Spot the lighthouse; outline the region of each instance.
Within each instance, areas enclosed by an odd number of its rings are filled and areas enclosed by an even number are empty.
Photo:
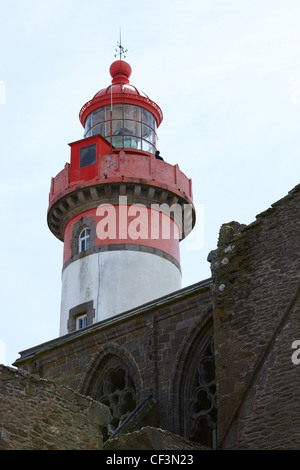
[[[51,181],[47,219],[50,230],[64,245],[62,275],[60,326],[60,335],[64,335],[127,311],[180,289],[182,280],[179,244],[192,230],[195,222],[191,180],[175,165],[168,164],[166,157],[162,158],[157,148],[157,131],[164,117],[159,106],[130,82],[131,66],[121,57],[110,65],[111,83],[96,93],[80,110],[79,118],[85,132],[82,139],[70,143],[70,161]]]

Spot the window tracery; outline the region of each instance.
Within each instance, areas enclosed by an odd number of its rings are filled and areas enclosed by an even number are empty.
[[[112,359],[106,366],[98,382],[97,398],[96,399],[110,408],[112,418],[107,428],[102,430],[103,434],[103,439],[106,440],[124,421],[136,407],[136,391],[134,382],[128,370],[120,360]]]
[[[213,337],[211,338],[204,351],[200,361],[198,364],[193,384],[191,398],[189,404],[189,421],[188,438],[194,441],[200,442],[210,447],[214,447],[216,436],[217,413],[216,392],[215,369]]]

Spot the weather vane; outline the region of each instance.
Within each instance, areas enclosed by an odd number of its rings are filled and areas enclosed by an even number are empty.
[[[118,54],[115,54],[115,58],[116,57],[119,55],[121,61],[122,57],[125,58],[126,58],[125,52],[126,54],[128,50],[126,49],[122,46],[121,37],[121,28],[120,31],[120,41],[117,42],[117,47],[115,48],[115,52]]]

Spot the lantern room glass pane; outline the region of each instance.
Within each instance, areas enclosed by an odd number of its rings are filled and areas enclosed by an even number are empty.
[[[92,128],[90,132],[93,133],[90,135],[99,135],[97,134],[104,136],[104,133],[105,123],[101,123],[101,124],[96,125],[93,127]]]
[[[103,109],[105,109],[105,121],[106,121],[110,120],[111,112],[111,107],[107,107]]]
[[[112,108],[112,119],[122,119],[123,117],[123,105],[114,105]]]
[[[125,120],[124,121],[124,129],[126,129],[130,135],[136,135],[134,136],[140,137],[141,135],[141,127],[140,122]]]
[[[136,149],[138,148],[140,139],[134,136],[130,137],[132,136],[125,135],[127,136],[124,136],[124,148],[131,148]]]
[[[121,120],[113,120],[112,123],[112,135],[123,135],[122,131],[123,127],[123,121]],[[108,125],[107,128],[108,133],[110,134],[110,125]]]
[[[90,129],[91,125],[91,115],[92,117],[91,113],[87,118],[85,125],[85,129],[88,130]]]
[[[110,121],[106,121],[104,125],[105,129],[103,134],[106,139],[110,140],[111,125]]]
[[[125,119],[129,119],[137,121],[141,121],[141,108],[140,108],[136,106],[128,105],[124,105],[124,117]]]
[[[124,147],[123,142],[124,142],[123,137],[124,136],[113,136],[112,139],[112,144],[113,146],[118,148],[122,148]]]
[[[142,122],[147,125],[153,128],[154,128],[154,119],[151,113],[148,111],[144,109],[143,108],[142,115]]]
[[[155,147],[151,144],[148,142],[144,140],[142,142],[142,150],[145,151],[152,153],[155,153]]]
[[[155,143],[155,132],[150,127],[143,125],[142,126],[142,137],[147,140],[149,140],[151,143]]]
[[[99,123],[104,121],[104,108],[100,108],[92,113],[92,118],[91,125],[92,127]]]

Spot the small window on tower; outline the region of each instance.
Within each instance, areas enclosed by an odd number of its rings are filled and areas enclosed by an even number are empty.
[[[95,163],[96,161],[96,144],[93,144],[88,146],[80,148],[80,168],[88,166]]]
[[[76,318],[76,330],[78,330],[86,327],[87,325],[87,315],[86,313],[81,315]]]
[[[91,229],[86,228],[82,230],[79,235],[79,253],[88,250],[89,246],[90,230]]]

